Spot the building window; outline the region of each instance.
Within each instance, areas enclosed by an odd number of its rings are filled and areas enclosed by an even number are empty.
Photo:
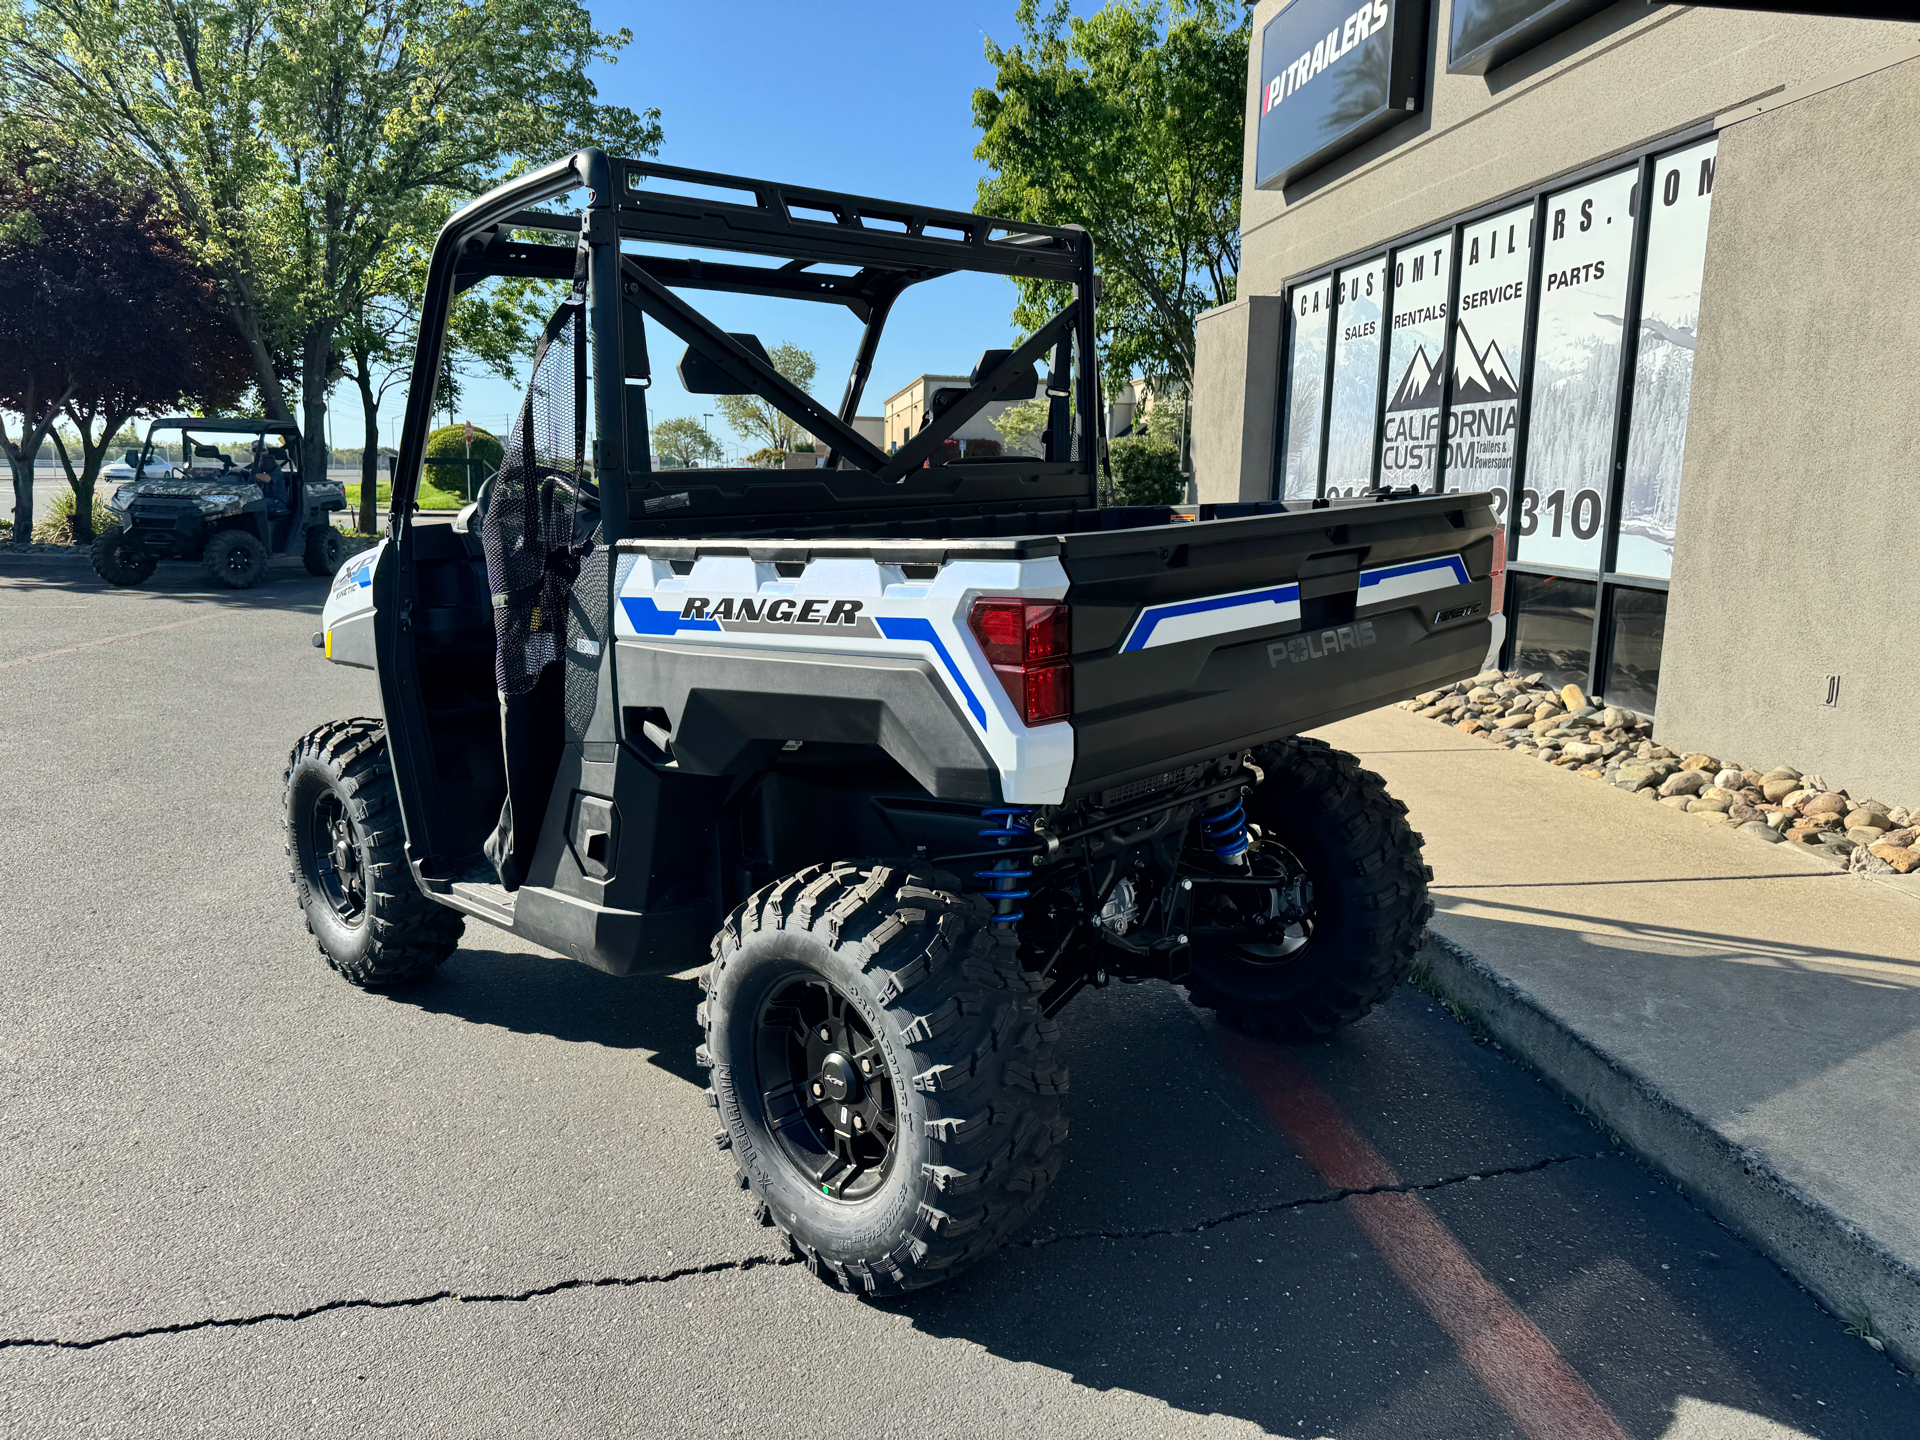
[[[1524,488],[1516,514],[1519,560],[1558,568],[1599,570],[1603,546],[1602,523],[1609,483],[1621,382],[1621,364],[1634,226],[1630,208],[1639,170],[1631,168],[1549,197],[1545,212],[1542,266]]]
[[[1388,366],[1389,388],[1383,413],[1379,484],[1399,488],[1412,484],[1429,491],[1439,474],[1438,456],[1446,374],[1446,346],[1453,235],[1446,232],[1394,252]]]
[[[1595,581],[1509,571],[1508,584],[1515,624],[1512,667],[1524,673],[1540,673],[1544,681],[1557,688],[1573,683],[1589,691],[1597,588]]]
[[[1619,586],[1610,588],[1606,678],[1600,689],[1610,703],[1651,715],[1655,712],[1667,601],[1667,593]]]
[[[1297,287],[1289,294],[1289,348],[1283,418],[1284,436],[1282,498],[1290,500],[1313,499],[1319,494],[1322,402],[1326,378],[1328,332],[1333,311],[1330,278],[1324,277],[1316,283]]]
[[[1493,494],[1497,518],[1505,523],[1518,442],[1519,376],[1530,299],[1528,294],[1534,208],[1531,203],[1464,228],[1456,321],[1453,338],[1451,403],[1447,423],[1448,447],[1445,460],[1445,487],[1449,492],[1487,491]]]
[[[1614,569],[1625,574],[1668,579],[1671,568],[1717,142],[1710,141],[1658,159],[1654,164],[1628,444]]]
[[[1716,148],[1709,138],[1390,246],[1292,286],[1275,487],[1283,501],[1354,495],[1377,485],[1489,493],[1510,540],[1513,663],[1635,709],[1652,711],[1675,535]]]
[[[1380,375],[1381,326],[1385,284],[1385,257],[1344,271],[1337,276],[1333,378],[1323,493],[1353,496],[1372,486],[1372,465]]]

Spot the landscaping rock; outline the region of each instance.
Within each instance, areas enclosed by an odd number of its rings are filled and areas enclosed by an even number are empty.
[[[1723,825],[1773,843],[1788,843],[1858,874],[1911,873],[1916,870],[1921,817],[1914,809],[1892,808],[1877,800],[1856,800],[1790,765],[1759,772],[1701,752],[1678,753],[1655,739],[1652,722],[1620,706],[1598,704],[1573,683],[1554,689],[1542,685],[1542,676],[1491,671],[1400,703],[1399,707],[1590,780],[1594,779],[1694,816],[1705,825]]]
[[[1699,770],[1684,770],[1669,776],[1661,783],[1660,792],[1663,798],[1682,796],[1693,796],[1703,789],[1705,778]]]
[[[1615,784],[1628,790],[1637,790],[1644,787],[1657,786],[1673,771],[1672,765],[1666,762],[1646,760],[1637,760],[1622,764]]]
[[[1857,874],[1870,875],[1886,875],[1895,873],[1893,866],[1872,853],[1869,847],[1859,847],[1851,853],[1848,864],[1849,871]]]
[[[1883,842],[1868,846],[1869,854],[1886,864],[1898,874],[1911,874],[1921,863],[1921,853],[1913,846],[1897,846]]]

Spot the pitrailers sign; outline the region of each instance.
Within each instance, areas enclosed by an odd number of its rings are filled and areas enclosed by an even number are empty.
[[[1268,189],[1285,185],[1421,110],[1428,15],[1427,0],[1294,0],[1264,26],[1261,42],[1261,89],[1258,99],[1257,186]]]

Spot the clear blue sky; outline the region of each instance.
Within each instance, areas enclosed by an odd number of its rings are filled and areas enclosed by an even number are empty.
[[[605,28],[628,27],[635,36],[616,64],[595,72],[603,100],[637,108],[658,107],[665,136],[657,158],[669,163],[971,211],[982,167],[973,157],[972,93],[994,79],[982,49],[986,36],[1008,45],[1017,38],[1013,0],[948,0],[885,4],[838,0],[721,4],[685,0],[672,4],[595,4],[595,20]],[[984,349],[1011,344],[1013,287],[999,277],[957,275],[914,288],[893,313],[861,406],[862,414],[879,414],[885,397],[920,373],[966,373]],[[696,304],[726,329],[754,331],[768,347],[788,339],[813,351],[820,365],[815,394],[838,405],[859,333],[852,315],[839,307],[690,293]],[[652,417],[713,413],[712,398],[686,395],[671,372],[682,345],[650,325],[650,352],[656,379],[648,395]],[[518,400],[515,389],[492,379],[470,381],[463,416],[489,428],[503,429]],[[359,406],[349,386],[335,394],[333,443],[342,449],[360,444]],[[396,395],[383,418],[383,442],[395,439],[402,399]],[[743,451],[716,415],[709,426],[723,443]]]

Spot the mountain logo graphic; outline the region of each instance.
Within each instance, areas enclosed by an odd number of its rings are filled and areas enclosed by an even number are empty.
[[[1490,341],[1484,349],[1478,349],[1464,325],[1458,325],[1454,361],[1454,404],[1476,404],[1517,398],[1518,390],[1498,343]],[[1387,407],[1388,412],[1439,409],[1445,376],[1443,368],[1430,359],[1424,345],[1417,347]]]
[[[1412,410],[1437,409],[1441,403],[1444,371],[1433,363],[1422,344],[1411,359],[1387,408],[1390,412]]]
[[[1454,400],[1457,405],[1516,399],[1518,390],[1499,345],[1491,339],[1484,350],[1478,350],[1464,324],[1458,324],[1454,360]]]

